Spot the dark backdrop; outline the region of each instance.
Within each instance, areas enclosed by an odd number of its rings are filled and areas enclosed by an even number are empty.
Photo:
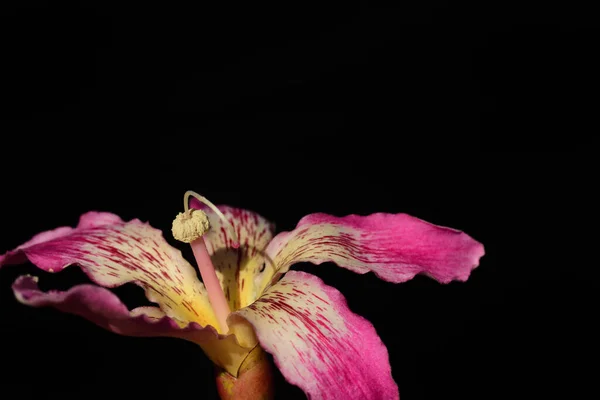
[[[315,211],[340,215],[380,212],[406,212],[429,221],[463,230],[485,244],[487,253],[467,283],[439,284],[422,276],[400,285],[381,282],[370,274],[359,276],[331,265],[297,267],[318,275],[345,294],[352,309],[372,321],[389,350],[392,368],[403,399],[479,399],[579,397],[596,374],[585,364],[595,356],[597,272],[585,255],[594,244],[592,204],[595,152],[597,72],[595,57],[598,36],[588,9],[460,4],[430,1],[391,8],[351,5],[336,9],[306,6],[265,8],[228,6],[187,9],[170,6],[132,8],[114,5],[37,2],[16,9],[3,7],[2,93],[3,107],[0,214],[2,233],[0,252],[13,248],[41,230],[75,224],[79,215],[89,210],[112,211],[125,219],[140,218],[167,232],[187,189],[198,191],[213,201],[255,210],[277,223],[278,230],[291,230],[302,216]],[[102,331],[86,321],[48,309],[29,309],[15,302],[9,286],[19,274],[36,272],[30,264],[0,271],[0,322],[3,398],[104,398],[112,396],[215,398],[211,364],[195,345],[173,339],[126,338]],[[87,279],[75,268],[56,275],[40,274],[42,287],[64,289]],[[132,306],[144,303],[142,291],[128,285],[115,290]],[[279,378],[279,399],[303,395]]]

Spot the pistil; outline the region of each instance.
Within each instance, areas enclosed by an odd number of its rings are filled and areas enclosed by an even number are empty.
[[[230,225],[221,212],[211,203],[203,197],[193,192],[189,191],[185,193],[184,203],[185,211],[177,216],[173,222],[172,231],[175,239],[190,244],[194,255],[203,281],[207,291],[208,298],[218,320],[220,333],[226,334],[229,329],[227,323],[227,318],[231,311],[227,300],[221,286],[206,246],[203,236],[210,228],[210,223],[207,215],[202,210],[190,209],[188,203],[189,196],[194,196],[200,201],[208,205],[211,209],[216,210],[217,214]],[[234,233],[235,240],[234,247],[238,247],[237,238]]]

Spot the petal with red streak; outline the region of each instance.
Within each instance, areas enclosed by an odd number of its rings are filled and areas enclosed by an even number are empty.
[[[225,294],[229,301],[232,310],[239,309],[253,302],[260,294],[255,282],[262,282],[262,276],[274,270],[273,266],[267,262],[264,256],[264,250],[273,237],[274,225],[261,216],[251,211],[225,206],[218,206],[219,209],[232,225],[240,244],[239,248],[234,248],[234,241],[230,229],[214,211],[192,198],[189,207],[203,210],[208,216],[212,228],[203,236]]]
[[[188,328],[183,329],[187,324],[168,317],[158,307],[139,307],[130,311],[126,307],[115,294],[104,288],[89,284],[77,285],[67,291],[57,291],[43,292],[38,289],[38,277],[28,276],[20,276],[12,286],[16,299],[23,304],[34,307],[55,307],[61,311],[81,316],[101,327],[112,332],[129,336],[170,336],[183,337],[198,343],[205,341],[215,336],[214,328],[203,328],[195,323],[189,324]]]
[[[241,347],[233,335],[219,335],[212,326],[203,327],[194,322],[188,323],[171,318],[156,307],[139,307],[130,311],[126,307],[115,294],[104,288],[88,284],[78,285],[64,292],[60,291],[43,292],[39,290],[37,283],[37,277],[20,276],[13,285],[13,291],[16,297],[21,303],[35,307],[54,307],[64,312],[74,314],[82,317],[109,331],[127,336],[148,337],[158,336],[180,338],[193,342],[201,346],[204,351],[214,363],[224,368],[233,375],[237,374],[239,367],[251,349]]]
[[[92,281],[102,286],[113,287],[129,282],[134,282],[144,288],[148,299],[158,304],[168,316],[184,322],[196,322],[203,326],[211,325],[216,326],[214,314],[206,296],[204,287],[197,277],[196,272],[190,264],[183,259],[180,251],[170,246],[164,239],[161,232],[138,220],[124,222],[114,214],[91,212],[81,216],[79,224],[76,228],[63,227],[39,234],[26,243],[0,257],[0,265],[22,263],[28,259],[40,269],[50,272],[58,272],[70,265],[75,264],[79,265]]]
[[[377,213],[366,217],[353,215],[341,218],[323,214],[312,214],[304,217],[293,231],[280,233],[269,243],[266,252],[273,260],[278,269],[278,273],[286,272],[292,264],[300,262],[310,262],[316,264],[331,262],[358,273],[374,272],[381,279],[397,283],[407,281],[421,272],[445,284],[453,280],[466,280],[472,269],[478,266],[479,260],[484,254],[483,245],[463,232],[449,228],[434,225],[406,214],[395,214]],[[265,279],[263,287],[267,284]]]
[[[399,399],[398,388],[392,377],[387,350],[370,322],[350,311],[344,298],[338,290],[324,284],[322,280],[313,275],[302,272],[291,271],[271,287],[253,304],[233,314],[238,317],[243,317],[253,325],[261,346],[272,355],[283,375],[289,382],[302,388],[309,398],[328,399]]]

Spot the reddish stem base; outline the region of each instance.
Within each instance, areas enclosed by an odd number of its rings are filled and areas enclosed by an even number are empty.
[[[257,346],[248,356],[240,368],[239,377],[235,377],[220,368],[216,370],[216,378],[217,388],[219,395],[222,400],[272,400],[274,397],[274,388],[272,367],[270,362],[263,350]]]

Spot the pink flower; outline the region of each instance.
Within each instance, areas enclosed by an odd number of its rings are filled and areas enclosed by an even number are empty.
[[[58,272],[73,264],[79,265],[96,285],[82,284],[63,292],[43,292],[38,289],[36,276],[20,276],[13,285],[14,294],[21,303],[35,307],[52,306],[62,311],[79,315],[110,331],[129,336],[168,336],[186,339],[198,344],[215,364],[235,377],[240,373],[240,366],[257,345],[272,355],[283,376],[313,399],[399,399],[398,388],[392,377],[387,351],[370,322],[350,311],[341,293],[312,274],[288,270],[297,262],[321,263],[331,262],[360,274],[372,271],[383,280],[399,283],[423,273],[443,283],[466,279],[484,254],[483,246],[464,233],[431,224],[405,214],[374,214],[366,217],[353,215],[341,218],[323,214],[312,214],[302,218],[294,230],[274,235],[274,226],[256,213],[226,206],[218,207],[234,229],[240,245],[237,249],[234,235],[216,213],[194,201],[191,207],[202,208],[207,213],[211,228],[204,239],[231,312],[226,319],[229,331],[221,328],[204,286],[197,277],[196,271],[182,256],[181,252],[167,244],[160,231],[138,220],[124,222],[118,216],[108,213],[90,212],[82,215],[76,228],[62,227],[36,235],[29,241],[0,257],[0,266],[23,263],[28,260],[44,271]],[[147,298],[158,306],[129,309],[108,288],[118,286],[131,281],[144,288]]]

